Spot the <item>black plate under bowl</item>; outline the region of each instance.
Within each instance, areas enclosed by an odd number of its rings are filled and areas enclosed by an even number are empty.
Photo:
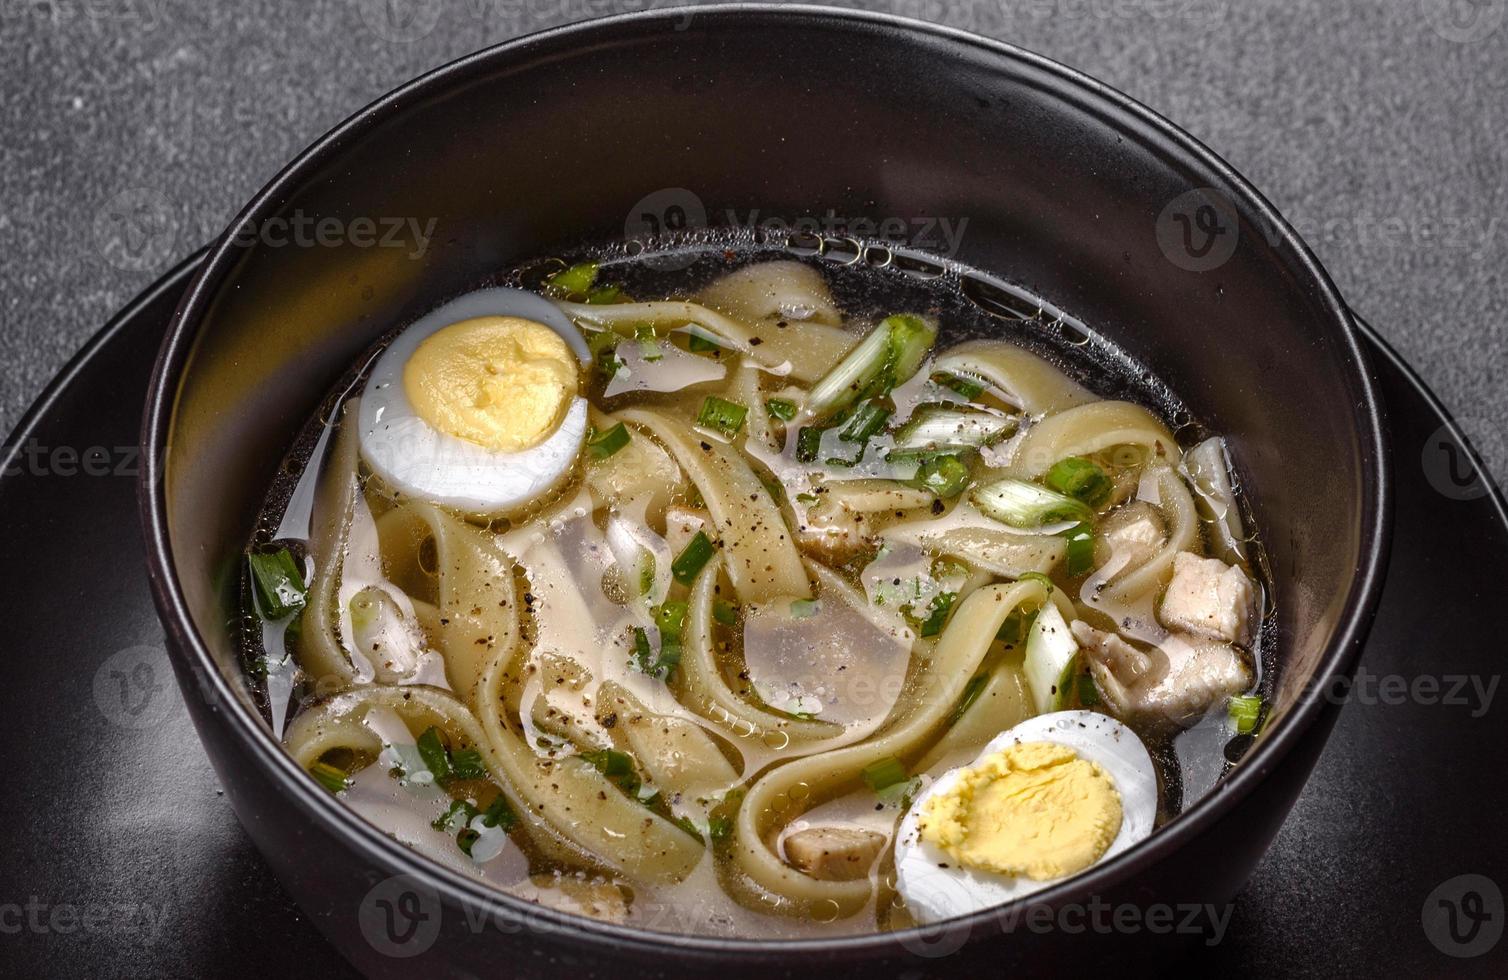
[[[221,796],[173,680],[146,580],[135,493],[137,435],[148,374],[175,305],[199,265],[195,255],[138,298],[81,351],[23,419],[5,447],[0,485],[0,567],[5,665],[0,688],[0,740],[12,758],[0,797],[0,833],[8,843],[0,870],[0,973],[18,976],[347,976],[353,971],[290,903]],[[1364,328],[1391,420],[1397,488],[1396,528],[1386,589],[1354,687],[1323,693],[1348,702],[1318,767],[1273,847],[1234,904],[1220,939],[1179,965],[1221,976],[1463,974],[1502,976],[1508,957],[1501,886],[1508,881],[1508,787],[1502,780],[1508,713],[1495,702],[1503,657],[1490,618],[1508,572],[1508,519],[1502,497],[1431,393],[1371,329]]]

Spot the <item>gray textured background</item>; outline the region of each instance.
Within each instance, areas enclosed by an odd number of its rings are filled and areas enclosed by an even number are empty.
[[[1186,127],[1253,180],[1306,235],[1355,309],[1381,329],[1457,413],[1501,480],[1508,468],[1503,372],[1508,366],[1505,189],[1503,161],[1508,129],[1508,0],[869,0],[862,5],[980,31],[1061,60],[1120,88]],[[211,5],[178,0],[0,0],[0,383],[0,433],[8,430],[51,375],[109,315],[180,257],[214,236],[286,159],[346,115],[414,74],[518,33],[608,12],[641,8],[657,0],[319,0],[298,4],[251,0]],[[145,238],[120,224],[120,213],[145,208],[161,218]]]

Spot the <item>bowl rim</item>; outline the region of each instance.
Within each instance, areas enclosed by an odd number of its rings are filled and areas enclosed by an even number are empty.
[[[228,226],[234,230],[277,206],[284,192],[341,154],[344,145],[387,117],[545,45],[582,45],[620,28],[691,17],[728,23],[751,17],[815,21],[814,27],[888,31],[906,43],[943,40],[1040,74],[1092,107],[1123,114],[1141,126],[1136,138],[1209,170],[1271,228],[1270,244],[1288,250],[1293,266],[1318,288],[1316,299],[1338,337],[1357,397],[1354,415],[1362,454],[1361,554],[1332,637],[1314,669],[1307,690],[1221,784],[1135,847],[1063,882],[1011,903],[928,926],[814,939],[770,940],[703,936],[616,925],[539,906],[460,874],[392,840],[309,779],[222,673],[191,618],[173,560],[163,476],[178,387],[207,311],[239,253],[229,232],[213,245],[176,311],[153,369],[143,417],[141,473],[138,492],[151,589],[176,659],[195,675],[202,694],[224,706],[224,725],[302,813],[348,845],[375,868],[418,881],[456,905],[513,913],[520,922],[605,950],[734,956],[741,962],[810,961],[813,953],[866,958],[896,953],[944,928],[972,933],[1000,917],[1003,909],[1092,898],[1157,864],[1236,809],[1335,706],[1316,694],[1327,681],[1352,674],[1380,596],[1393,525],[1390,456],[1382,402],[1352,316],[1331,279],[1295,230],[1247,180],[1201,142],[1143,104],[1078,70],[1009,43],[955,28],[890,14],[811,4],[729,3],[657,7],[551,27],[486,47],[417,76],[356,112],[305,148],[263,187]]]

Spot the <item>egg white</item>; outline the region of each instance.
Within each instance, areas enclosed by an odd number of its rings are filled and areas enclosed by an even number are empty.
[[[548,491],[570,470],[580,451],[587,429],[587,401],[578,395],[572,401],[557,429],[541,444],[516,452],[495,451],[440,431],[420,418],[407,397],[403,381],[403,369],[419,345],[430,336],[453,323],[484,316],[514,316],[534,321],[555,330],[586,367],[592,355],[580,331],[553,303],[536,294],[512,288],[489,288],[468,293],[426,314],[394,338],[376,361],[364,389],[358,416],[360,452],[375,473],[398,491],[440,505],[486,516],[513,510]]]
[[[1015,743],[1052,742],[1073,749],[1080,757],[1100,765],[1121,796],[1123,815],[1121,828],[1100,861],[1111,858],[1147,837],[1153,831],[1158,805],[1157,774],[1145,746],[1131,730],[1117,720],[1096,712],[1077,710],[1043,714],[1024,721],[993,739],[970,765]],[[967,767],[958,767],[941,775],[919,796],[903,819],[896,840],[895,854],[897,889],[918,922],[927,924],[997,906],[1049,887],[1065,879],[1034,880],[1026,877],[1012,877],[959,867],[956,860],[920,836],[918,821],[929,799],[954,787]]]

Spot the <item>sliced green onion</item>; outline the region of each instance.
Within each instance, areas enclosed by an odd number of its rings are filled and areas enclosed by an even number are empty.
[[[1071,577],[1078,577],[1087,573],[1093,567],[1094,555],[1094,540],[1091,525],[1081,523],[1063,533],[1067,542],[1065,552],[1065,571]]]
[[[970,475],[968,466],[957,455],[940,455],[923,460],[912,481],[917,487],[928,490],[940,498],[951,498],[961,493],[967,485]]]
[[[991,518],[1011,526],[1021,528],[1033,528],[1062,521],[1072,521],[1078,523],[1092,522],[1095,514],[1087,505],[1073,498],[1023,480],[1006,478],[973,490],[972,499],[979,510]]]
[[[663,359],[664,351],[657,332],[652,324],[642,323],[636,326],[634,330],[634,336],[639,348],[641,358],[646,362],[651,363]]]
[[[957,597],[956,593],[948,592],[935,596],[932,602],[930,616],[919,626],[919,636],[924,637],[936,636],[941,633],[953,604]]]
[[[634,640],[633,656],[636,664],[641,672],[656,678],[664,678],[674,671],[681,659],[682,649],[677,638],[662,638],[660,650],[656,653],[649,640],[647,631],[640,627],[636,627],[633,632]]]
[[[416,739],[416,747],[422,760],[436,782],[446,779],[451,775],[450,757],[436,726],[430,726]]]
[[[251,553],[247,557],[257,601],[257,607],[264,619],[271,621],[282,619],[305,605],[307,590],[297,563],[288,548],[280,548],[276,551]]]
[[[683,631],[688,609],[687,603],[682,601],[667,601],[655,609],[655,622],[663,637],[668,636],[680,636]]]
[[[593,359],[594,366],[607,378],[612,378],[623,365],[616,355],[617,348],[623,337],[611,329],[604,329],[588,337],[588,347]]]
[[[839,434],[841,441],[864,443],[883,429],[892,413],[876,402],[870,400],[859,407]]]
[[[473,857],[473,847],[480,838],[482,834],[469,826],[465,826],[457,833],[456,842],[460,850],[469,857]]]
[[[864,781],[872,791],[878,793],[890,787],[906,781],[909,777],[905,767],[895,756],[889,756],[871,763],[863,768],[861,774]]]
[[[797,599],[790,602],[790,613],[795,618],[810,618],[816,615],[820,609],[819,601],[814,599]]]
[[[639,595],[648,596],[653,590],[655,582],[655,554],[647,550],[641,548],[639,564]]]
[[[595,283],[598,273],[598,264],[594,262],[582,262],[571,266],[552,275],[545,281],[549,286],[568,295],[586,295]]]
[[[949,724],[957,723],[977,700],[989,680],[987,675],[981,674],[972,677],[966,685],[959,702],[955,707],[949,718]]]
[[[796,416],[798,409],[796,403],[786,399],[776,398],[766,399],[766,409],[769,416],[784,421],[790,421]]]
[[[715,550],[711,541],[704,532],[698,531],[673,562],[671,567],[672,575],[677,582],[686,586],[690,586],[706,563],[713,555]]]
[[[1012,434],[1019,425],[1018,417],[998,414],[975,408],[937,405],[926,405],[918,408],[896,434],[894,446],[889,454],[891,458],[972,449],[993,444]]]
[[[315,762],[309,769],[310,774],[325,788],[332,793],[339,793],[349,788],[351,781],[349,774],[344,770],[331,764],[323,762]]]
[[[733,626],[737,624],[738,618],[738,611],[736,606],[725,600],[716,600],[713,605],[713,617],[717,622],[727,626]]]
[[[594,305],[607,305],[631,301],[628,295],[619,287],[615,285],[594,286],[586,292],[586,303]]]
[[[463,749],[452,754],[450,758],[450,764],[452,775],[459,779],[480,779],[486,777],[487,773],[480,751],[474,749]]]
[[[931,377],[932,381],[957,393],[971,401],[979,397],[986,389],[986,385],[982,382],[964,375],[945,372],[938,372]]]
[[[918,317],[907,315],[894,315],[884,319],[836,365],[814,385],[809,396],[805,412],[808,418],[822,417],[844,408],[863,397],[883,395],[915,373],[935,339],[936,329]]]
[[[633,631],[633,653],[635,661],[641,672],[648,673],[652,670],[655,658],[653,648],[649,640],[647,632],[641,627],[635,627]]]
[[[609,458],[627,446],[631,440],[631,436],[624,423],[620,422],[605,430],[591,434],[587,441],[588,454],[592,459],[599,460]]]
[[[1238,733],[1243,734],[1251,734],[1256,730],[1262,707],[1262,700],[1258,695],[1232,696],[1229,703],[1229,715]]]
[[[1113,489],[1113,481],[1096,463],[1081,457],[1068,457],[1055,463],[1048,471],[1043,479],[1048,487],[1093,507],[1097,507],[1108,499]]]
[[[797,445],[796,454],[798,461],[810,463],[815,462],[819,455],[821,446],[822,430],[814,425],[799,430],[797,438]]]
[[[1049,601],[1044,604],[1035,619],[1028,635],[1023,663],[1023,671],[1037,714],[1063,709],[1068,702],[1079,650],[1066,622],[1055,604]]]
[[[744,424],[748,409],[741,404],[712,395],[705,399],[698,415],[697,425],[717,431],[730,438],[738,433]]]

